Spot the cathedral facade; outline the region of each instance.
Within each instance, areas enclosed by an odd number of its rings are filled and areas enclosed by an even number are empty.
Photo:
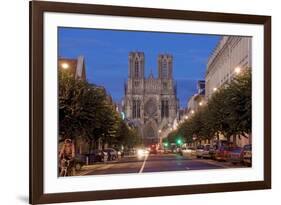
[[[171,131],[173,123],[177,117],[178,106],[178,102],[176,90],[176,85],[173,78],[173,59],[172,55],[166,54],[160,54],[158,57],[158,76],[156,79],[152,73],[146,78],[145,75],[145,56],[143,52],[129,52],[129,74],[128,79],[125,85],[124,110],[127,119],[137,127],[142,137],[144,145],[147,145],[161,143],[161,139]]]

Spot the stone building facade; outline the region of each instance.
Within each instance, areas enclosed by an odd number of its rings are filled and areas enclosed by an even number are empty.
[[[205,80],[198,80],[197,83],[197,93],[190,97],[187,103],[186,116],[188,116],[188,117],[192,115],[199,110],[200,107],[205,105],[206,104],[205,99]]]
[[[252,69],[252,37],[230,36],[223,36],[210,56],[207,65],[206,78],[205,76],[206,86],[205,90],[206,94],[206,100],[208,100],[216,90],[228,83],[237,75],[241,74],[244,69]],[[235,142],[236,145],[242,147],[246,144],[251,143],[252,139],[251,133],[247,137],[241,136],[235,140],[231,136],[231,141]],[[220,139],[224,139],[223,136],[220,135]]]
[[[145,75],[145,56],[143,52],[129,52],[129,74],[127,82],[125,84],[124,111],[127,119],[134,123],[134,124],[138,129],[142,137],[144,145],[147,145],[161,143],[161,139],[170,131],[173,121],[177,118],[178,102],[175,83],[173,77],[173,57],[168,54],[160,54],[158,57],[158,76],[156,79],[152,73],[146,78]]]
[[[207,68],[205,80],[206,82],[206,86],[205,90],[207,100],[211,97],[212,93],[222,86],[226,83],[231,81],[236,74],[246,68],[251,68],[252,64],[252,37],[230,36],[223,36],[210,56],[207,63]]]

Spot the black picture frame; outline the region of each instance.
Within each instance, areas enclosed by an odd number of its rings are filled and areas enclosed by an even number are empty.
[[[30,1],[30,99],[30,181],[30,204],[35,204],[84,201],[114,199],[144,197],[191,194],[248,190],[267,189],[271,189],[271,17],[267,16],[206,12],[145,8],[110,6],[85,4]],[[258,24],[264,26],[264,125],[264,180],[258,181],[231,183],[192,185],[146,188],[126,189],[102,191],[94,191],[63,193],[45,194],[43,190],[44,185],[43,176],[43,98],[44,95],[43,88],[44,75],[43,74],[43,24],[44,26],[43,16],[44,12],[73,13],[132,17],[145,17],[161,19],[174,19],[234,23]]]

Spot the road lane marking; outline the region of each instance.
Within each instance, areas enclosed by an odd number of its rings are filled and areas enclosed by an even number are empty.
[[[142,173],[145,166],[146,160],[148,159],[149,153],[147,156],[146,154],[144,161],[140,170],[139,169],[139,173]]]

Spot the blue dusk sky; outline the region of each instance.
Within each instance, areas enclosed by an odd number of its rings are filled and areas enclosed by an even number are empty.
[[[158,77],[157,62],[157,56],[162,53],[168,53],[173,55],[173,70],[174,78],[177,84],[178,96],[181,108],[186,107],[187,101],[196,91],[197,81],[205,78],[206,64],[209,56],[219,40],[221,36],[209,35],[179,34],[173,33],[146,32],[130,31],[109,30],[74,28],[59,28],[58,33],[59,43],[58,47],[59,57],[76,58],[80,55],[85,56],[86,72],[87,80],[91,83],[104,86],[115,102],[120,102],[124,94],[124,83],[128,77],[128,54],[132,51],[142,51],[145,55],[145,75],[148,76],[152,70],[154,77]]]

